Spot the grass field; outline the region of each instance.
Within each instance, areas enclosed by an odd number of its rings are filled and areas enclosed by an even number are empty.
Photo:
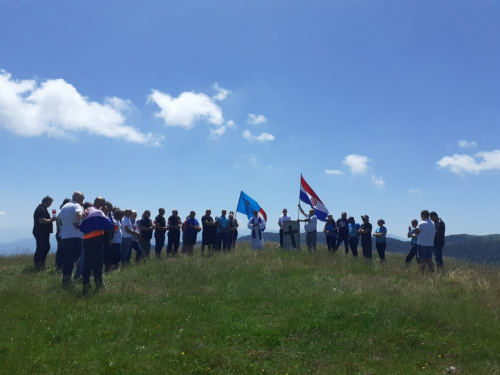
[[[500,374],[500,277],[498,268],[457,263],[445,258],[447,272],[421,275],[415,264],[406,269],[403,257],[389,254],[386,265],[380,265],[376,259],[371,264],[339,254],[328,254],[324,246],[315,253],[280,251],[271,243],[261,252],[252,252],[246,244],[240,244],[235,253],[200,257],[198,247],[194,257],[179,257],[132,266],[105,276],[105,290],[82,297],[80,283],[66,291],[61,288],[61,277],[51,268],[42,273],[33,273],[30,256],[0,258],[0,374],[373,374]]]

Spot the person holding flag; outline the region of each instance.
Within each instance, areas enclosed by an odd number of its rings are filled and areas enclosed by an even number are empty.
[[[327,222],[327,216],[329,212],[318,196],[313,190],[307,183],[301,175],[300,193],[299,200],[309,205],[315,211],[315,215],[320,221]],[[300,202],[299,204],[299,210],[300,208]]]
[[[259,211],[255,210],[253,212],[253,217],[249,220],[248,224],[248,228],[252,231],[252,238],[251,243],[252,249],[260,249],[264,248],[264,242],[263,233],[266,227],[266,223],[263,218],[259,217]]]
[[[308,251],[316,251],[317,237],[317,222],[318,218],[316,215],[315,209],[311,208],[308,215],[304,212],[299,202],[298,207],[300,211],[307,218],[302,220],[297,220],[300,221],[305,222],[304,229],[306,233],[306,244],[308,248]]]

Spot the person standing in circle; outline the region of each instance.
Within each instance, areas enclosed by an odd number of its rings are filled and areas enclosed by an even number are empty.
[[[363,223],[358,231],[361,236],[361,245],[364,259],[372,260],[372,244],[371,240],[372,226],[369,222],[369,215],[363,215],[361,216]]]
[[[34,267],[35,271],[45,270],[45,263],[47,255],[50,250],[50,234],[53,233],[53,222],[57,220],[55,216],[51,217],[48,210],[54,200],[49,196],[47,196],[42,199],[41,204],[36,209],[33,216],[34,224],[32,233],[36,241],[36,248],[34,256]]]
[[[379,258],[381,263],[385,262],[385,252],[387,244],[386,242],[387,228],[384,226],[385,222],[382,218],[377,221],[377,225],[379,225],[379,229],[378,227],[373,235],[375,238],[376,236],[376,248],[379,255]]]

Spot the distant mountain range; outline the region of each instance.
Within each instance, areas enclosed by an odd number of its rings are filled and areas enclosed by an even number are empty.
[[[480,236],[464,234],[446,236],[446,245],[443,251],[444,256],[474,262],[485,263],[500,264],[500,234],[496,234]],[[35,242],[34,238],[26,238],[6,243],[0,244],[0,255],[5,256],[19,254],[34,253],[35,247]],[[409,247],[409,241],[391,237],[387,237],[387,251],[394,253],[408,253]],[[265,241],[279,243],[279,233],[265,232]],[[51,253],[55,252],[57,245],[54,236],[51,236]],[[318,243],[325,244],[326,242],[324,234],[319,232],[318,237]],[[238,241],[250,241],[251,237],[249,235],[238,238]],[[300,241],[305,249],[305,234],[302,234]]]

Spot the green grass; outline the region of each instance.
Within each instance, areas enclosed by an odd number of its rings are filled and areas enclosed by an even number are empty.
[[[263,252],[253,252],[243,243],[235,253],[200,257],[198,248],[194,257],[181,256],[131,267],[105,276],[105,290],[82,297],[80,283],[66,291],[61,288],[61,278],[52,268],[42,273],[33,273],[31,260],[28,256],[0,258],[0,373],[9,374],[340,374],[445,374],[448,367],[455,366],[460,374],[500,374],[500,278],[498,268],[458,263],[446,259],[447,273],[420,275],[415,264],[408,269],[404,267],[404,257],[389,254],[387,265],[381,266],[376,259],[371,265],[341,254],[329,255],[323,246],[316,253],[279,251],[270,243]]]

